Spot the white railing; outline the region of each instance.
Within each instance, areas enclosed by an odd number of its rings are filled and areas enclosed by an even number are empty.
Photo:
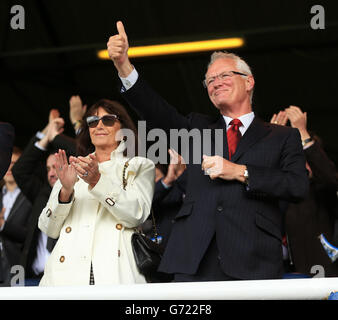
[[[299,279],[234,281],[174,283],[148,284],[101,286],[57,287],[4,287],[0,288],[0,300],[10,299],[21,300],[29,299],[46,300],[286,300],[316,300],[327,299],[332,292],[338,291],[338,278],[313,278],[309,279]]]

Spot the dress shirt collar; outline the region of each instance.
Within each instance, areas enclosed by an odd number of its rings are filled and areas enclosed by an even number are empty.
[[[237,118],[238,119],[241,121],[242,125],[239,129],[242,135],[242,137],[252,122],[255,116],[254,112],[250,112]],[[230,127],[230,122],[234,119],[226,116],[223,116],[224,119],[226,124],[226,129],[228,130]]]

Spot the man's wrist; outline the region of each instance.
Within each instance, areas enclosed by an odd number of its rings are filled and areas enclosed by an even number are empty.
[[[172,184],[173,181],[171,181],[165,177],[166,178],[161,179],[161,181],[165,188],[170,188]]]
[[[245,165],[240,165],[238,172],[238,176],[237,179],[241,182],[246,184],[247,186],[248,184],[249,178],[249,174],[247,168],[247,166]]]
[[[122,64],[117,65],[116,63],[115,66],[118,72],[119,77],[122,78],[126,78],[131,74],[134,69],[134,67],[130,62],[128,59],[127,61]]]
[[[74,128],[74,130],[76,130],[80,129],[83,123],[83,120],[77,120],[72,123],[72,124]]]
[[[309,138],[311,138],[310,134],[308,133],[306,129],[298,129],[300,133],[301,137],[302,142],[303,141]]]
[[[136,82],[138,78],[138,73],[134,67],[132,66],[133,68],[129,74],[125,76],[122,76],[119,72],[119,76],[123,85],[123,86],[125,89],[126,90],[130,89]]]

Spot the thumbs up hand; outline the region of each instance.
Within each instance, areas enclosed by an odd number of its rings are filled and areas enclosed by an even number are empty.
[[[116,24],[118,34],[114,35],[110,37],[107,43],[107,48],[109,56],[113,62],[121,77],[127,77],[133,69],[133,67],[130,62],[128,58],[128,51],[129,47],[127,34],[126,33],[122,22],[118,21]]]

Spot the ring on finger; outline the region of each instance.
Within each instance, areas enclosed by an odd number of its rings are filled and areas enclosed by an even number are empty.
[[[83,174],[84,177],[87,177],[88,175],[88,171],[85,171]]]

